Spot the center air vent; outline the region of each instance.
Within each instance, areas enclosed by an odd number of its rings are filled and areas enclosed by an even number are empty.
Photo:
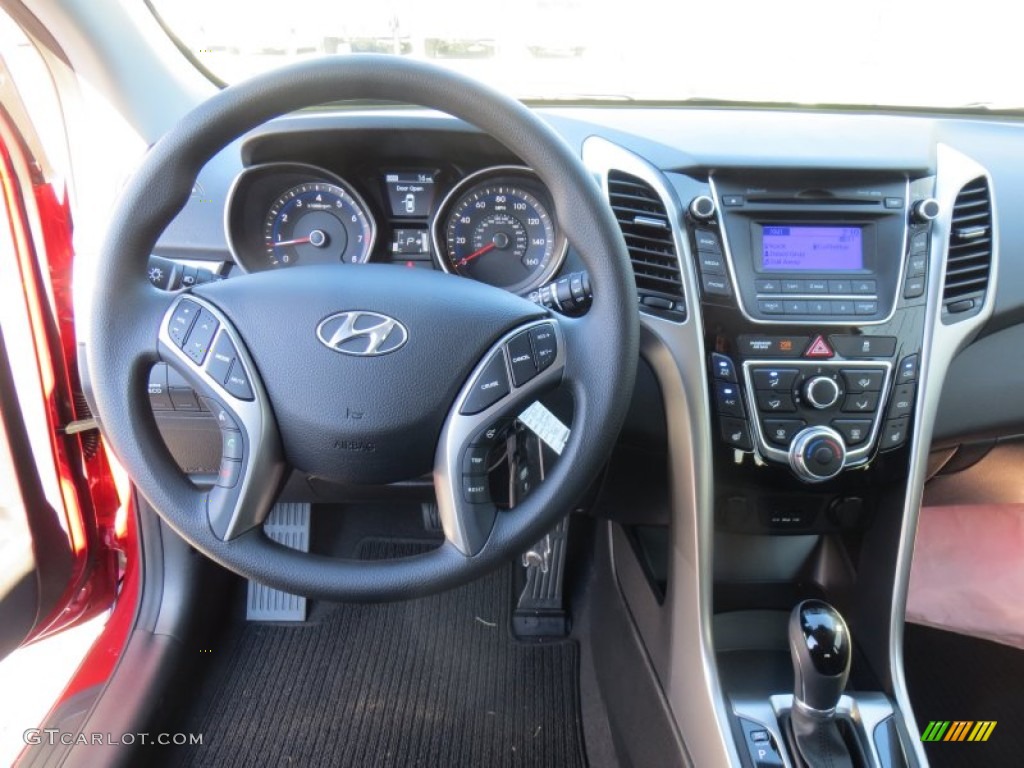
[[[964,186],[957,197],[953,209],[943,297],[943,312],[955,315],[964,314],[979,310],[984,302],[989,283],[993,246],[992,210],[989,186],[985,178],[979,177]]]
[[[669,215],[663,202],[652,186],[640,178],[618,171],[610,171],[608,177],[609,200],[624,237],[635,275],[638,294],[644,307],[685,313],[684,296],[678,256],[673,237]]]

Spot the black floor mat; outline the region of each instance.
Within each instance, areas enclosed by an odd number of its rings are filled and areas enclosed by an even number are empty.
[[[917,722],[923,732],[931,721],[997,721],[987,742],[925,742],[925,749],[931,765],[940,768],[1020,766],[1024,763],[1024,730],[1020,726],[1020,696],[1024,679],[1024,651],[988,641],[907,623],[905,631],[905,669],[909,693]]]
[[[203,734],[203,746],[184,749],[170,763],[225,768],[236,766],[585,766],[579,705],[579,654],[576,642],[529,644],[516,641],[509,632],[513,572],[511,564],[478,581],[443,594],[402,603],[338,606],[313,625],[245,625],[233,647],[219,652],[219,669],[213,669],[185,730]],[[364,558],[395,557],[423,550],[423,544],[368,540],[359,549]]]

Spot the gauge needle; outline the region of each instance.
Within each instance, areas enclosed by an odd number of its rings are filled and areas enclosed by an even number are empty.
[[[496,243],[492,242],[478,250],[464,257],[458,262],[459,266],[465,266],[470,261],[489,252],[497,247]]]
[[[278,241],[273,243],[273,247],[279,247],[310,243],[311,239],[308,235],[307,237],[284,241]]]

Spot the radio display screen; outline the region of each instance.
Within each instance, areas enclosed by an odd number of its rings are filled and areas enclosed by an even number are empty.
[[[864,235],[862,227],[837,226],[790,225],[763,225],[761,234],[760,270],[765,271],[851,272],[864,270]]]

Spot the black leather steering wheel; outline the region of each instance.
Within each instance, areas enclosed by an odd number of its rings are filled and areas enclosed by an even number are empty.
[[[187,115],[153,147],[124,190],[100,255],[87,355],[102,432],[142,494],[170,526],[201,552],[236,573],[292,593],[333,600],[398,600],[445,589],[475,577],[540,539],[582,494],[607,458],[625,416],[633,385],[638,348],[638,317],[632,272],[622,237],[598,185],[564,141],[522,104],[447,70],[390,56],[351,56],[311,60],[226,88]],[[147,259],[166,226],[183,207],[201,167],[229,143],[273,117],[307,106],[352,99],[371,99],[423,105],[454,115],[491,134],[535,170],[550,191],[558,220],[589,272],[595,300],[581,319],[562,318],[512,294],[464,278],[385,265],[304,267],[242,276],[171,294],[152,288],[145,276]],[[261,529],[288,466],[341,483],[378,484],[418,477],[432,470],[446,541],[437,550],[395,561],[348,561],[299,552],[272,542]],[[549,387],[569,387],[575,405],[571,436],[548,478],[511,511],[499,511],[463,479],[476,445],[485,444],[492,426],[515,416]],[[205,397],[223,429],[225,460],[217,487],[199,490],[178,470],[161,439],[146,396],[148,370],[158,360],[170,361]],[[540,370],[531,379],[509,377],[509,392],[477,413],[466,398],[510,373],[510,353],[531,337]]]

